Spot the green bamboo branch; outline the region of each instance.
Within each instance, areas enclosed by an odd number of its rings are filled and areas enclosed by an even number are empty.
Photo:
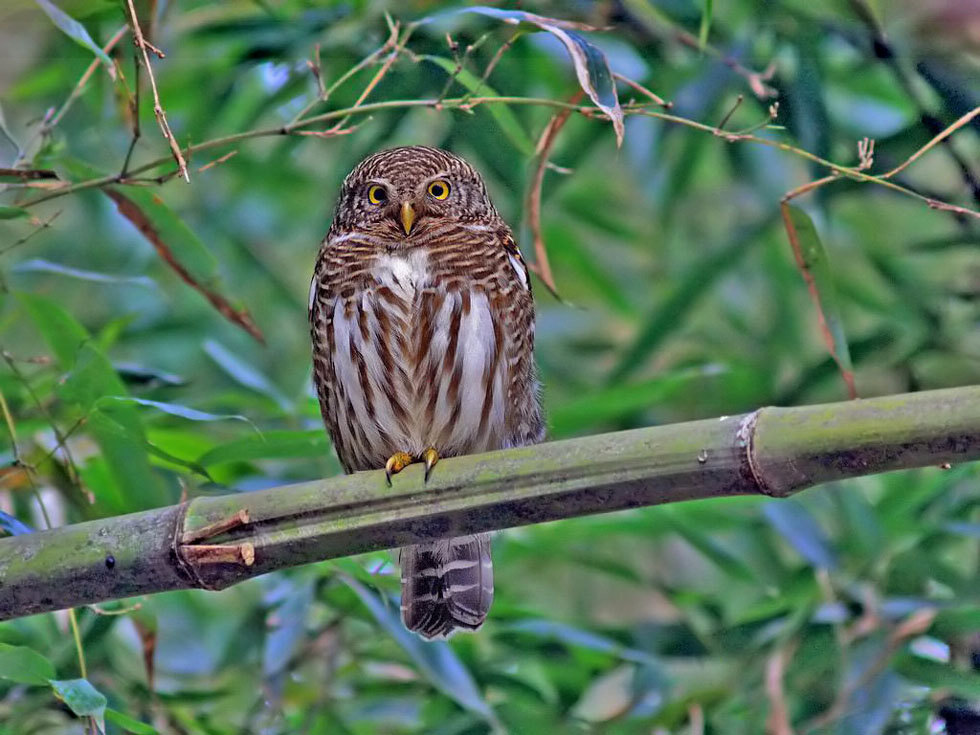
[[[220,589],[270,571],[327,559],[435,539],[590,514],[687,500],[755,494],[784,497],[815,484],[892,470],[927,467],[980,459],[980,386],[976,386],[796,408],[764,408],[748,414],[601,435],[443,460],[426,485],[420,465],[412,466],[394,478],[394,487],[387,487],[382,470],[242,494],[196,498],[184,504],[105,519],[0,540],[0,620],[96,602],[183,588]]]

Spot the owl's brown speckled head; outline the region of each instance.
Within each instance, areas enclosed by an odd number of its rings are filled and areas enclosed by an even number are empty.
[[[459,156],[444,150],[425,146],[407,146],[383,150],[365,159],[345,178],[331,231],[336,234],[356,231],[396,240],[411,240],[446,223],[483,223],[496,218],[497,213],[489,199],[483,179],[477,171]]]

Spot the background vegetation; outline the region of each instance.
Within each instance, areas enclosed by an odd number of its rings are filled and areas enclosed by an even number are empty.
[[[552,438],[848,397],[847,370],[863,396],[980,382],[980,126],[976,117],[892,177],[861,181],[857,168],[793,201],[797,250],[812,280],[808,290],[781,217],[780,198],[835,171],[801,154],[889,173],[980,103],[979,5],[971,0],[622,0],[621,2],[522,3],[523,10],[609,28],[584,34],[614,70],[673,103],[669,111],[620,81],[619,98],[627,112],[622,147],[599,110],[570,114],[558,133],[547,104],[478,104],[460,109],[462,94],[568,101],[581,89],[567,51],[553,33],[481,13],[445,13],[440,3],[303,2],[302,0],[140,2],[133,5],[147,38],[167,55],[148,54],[162,106],[180,148],[366,102],[450,99],[443,105],[398,105],[188,154],[185,184],[153,114],[153,96],[145,70],[137,76],[127,5],[116,0],[12,1],[0,8],[0,403],[8,431],[1,438],[0,528],[10,534],[177,502],[185,494],[238,492],[339,472],[310,390],[306,297],[314,257],[343,175],[378,148],[409,143],[440,145],[463,154],[484,172],[499,209],[521,232],[530,258],[535,221],[524,214],[540,195],[542,236],[561,301],[538,281],[538,355]],[[810,491],[797,501],[713,500],[511,530],[494,538],[498,591],[490,621],[480,634],[426,646],[398,624],[393,555],[383,552],[270,575],[222,593],[176,593],[0,623],[0,733],[974,733],[979,624],[976,466],[901,473]],[[90,48],[114,39],[112,77]],[[751,129],[792,151],[720,134]],[[65,192],[68,183],[128,174]]]

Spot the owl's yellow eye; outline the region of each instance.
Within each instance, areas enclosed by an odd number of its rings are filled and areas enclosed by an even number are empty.
[[[449,184],[445,181],[441,180],[437,180],[430,183],[427,190],[428,190],[429,195],[438,200],[443,200],[448,197],[450,189]]]
[[[388,200],[388,196],[384,187],[377,185],[372,185],[368,191],[368,198],[371,203],[377,205],[383,204]]]

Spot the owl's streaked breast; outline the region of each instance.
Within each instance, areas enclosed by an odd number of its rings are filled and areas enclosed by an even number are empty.
[[[416,454],[433,445],[443,457],[498,448],[505,444],[505,409],[510,381],[501,311],[492,292],[474,282],[457,283],[446,289],[444,279],[434,278],[427,252],[420,250],[378,255],[367,268],[362,286],[334,301],[331,323],[337,396],[335,422],[352,469],[369,469],[384,465],[385,459],[398,450]]]

